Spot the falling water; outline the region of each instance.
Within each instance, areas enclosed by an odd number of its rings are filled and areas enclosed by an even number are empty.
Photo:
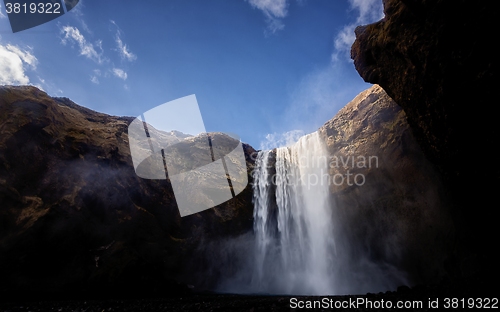
[[[251,283],[254,289],[269,293],[331,294],[335,292],[332,273],[334,262],[335,247],[332,227],[331,204],[329,203],[328,164],[326,150],[317,132],[303,137],[291,147],[283,147],[276,149],[274,166],[270,163],[273,152],[267,151],[260,152],[256,161],[257,169],[254,173],[254,230],[256,238],[255,265]]]
[[[405,274],[389,262],[375,258],[368,243],[361,237],[353,235],[353,230],[360,226],[359,220],[348,217],[344,212],[350,207],[337,207],[330,191],[329,158],[325,145],[318,132],[316,132],[300,138],[294,145],[258,153],[253,174],[254,223],[253,234],[244,236],[227,244],[217,262],[224,263],[229,272],[237,266],[236,273],[222,278],[218,291],[242,293],[320,295],[358,294],[390,290],[407,283]],[[390,237],[378,237],[382,240],[390,242]],[[368,226],[379,227],[375,223]]]

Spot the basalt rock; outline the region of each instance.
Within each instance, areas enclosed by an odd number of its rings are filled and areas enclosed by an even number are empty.
[[[49,294],[79,295],[88,294],[108,296],[171,294],[188,290],[176,281],[177,275],[190,269],[184,266],[186,258],[201,240],[217,239],[249,231],[252,225],[251,187],[247,188],[233,199],[216,207],[182,218],[179,214],[169,180],[148,180],[139,178],[135,173],[129,151],[127,128],[133,118],[109,116],[82,107],[65,98],[53,98],[34,87],[1,86],[0,91],[0,277],[0,292],[3,296],[9,293],[21,295],[25,298],[32,294],[43,296]],[[195,143],[196,139],[186,140],[186,136],[177,132],[165,133],[174,142],[181,142],[188,148]],[[255,151],[249,145],[243,144],[249,169],[253,164],[252,155]],[[216,132],[213,137],[232,144],[231,138]]]
[[[380,86],[376,85],[361,93],[339,111],[336,116],[322,126],[319,131],[326,141],[329,157],[330,190],[337,214],[334,221],[335,236],[350,243],[342,249],[351,251],[351,259],[358,259],[360,255],[368,255],[369,260],[400,271],[397,275],[406,276],[407,283],[412,285],[439,281],[446,273],[445,264],[451,254],[451,244],[454,240],[454,228],[450,213],[450,204],[437,168],[428,160],[416,140],[407,121],[407,117],[403,109],[394,102]],[[387,273],[392,271],[386,267]]]
[[[494,2],[465,0],[384,0],[385,17],[380,22],[356,28],[356,39],[351,51],[356,69],[365,81],[378,84],[404,109],[413,133],[426,155],[439,169],[453,203],[453,213],[459,236],[455,244],[455,259],[449,263],[450,273],[454,276],[498,276],[498,271],[492,246],[496,245],[496,220],[492,203],[496,202],[495,195],[499,187],[500,169],[494,162],[498,132],[497,117],[493,108],[496,97],[498,57],[494,44],[497,10]]]

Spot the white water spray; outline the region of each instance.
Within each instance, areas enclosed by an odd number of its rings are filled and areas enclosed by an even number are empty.
[[[407,283],[404,273],[385,261],[374,258],[366,241],[357,239],[352,230],[360,226],[359,220],[348,217],[344,212],[350,207],[337,207],[330,193],[329,157],[324,143],[318,132],[300,138],[296,143],[289,147],[280,147],[275,150],[258,152],[253,175],[254,227],[253,235],[247,235],[231,243],[225,252],[230,260],[226,265],[228,269],[237,266],[236,273],[222,278],[218,291],[237,293],[282,294],[301,295],[338,295],[385,291]],[[369,224],[375,228],[380,224]]]
[[[256,259],[251,284],[253,289],[267,293],[335,294],[333,279],[331,275],[335,252],[332,225],[331,205],[329,199],[328,155],[318,133],[314,133],[303,137],[291,147],[277,148],[274,167],[270,163],[271,152],[265,151],[259,153],[254,174],[254,230],[256,238]]]

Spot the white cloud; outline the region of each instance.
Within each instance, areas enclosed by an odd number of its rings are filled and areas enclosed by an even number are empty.
[[[34,85],[34,86],[42,91],[47,92],[41,84],[37,83],[35,84]]]
[[[129,61],[133,61],[133,60],[137,59],[137,56],[133,53],[129,51],[127,45],[123,43],[118,33],[117,32],[116,41],[118,49],[118,50],[123,60],[124,59],[125,59]]]
[[[119,78],[125,80],[127,79],[127,74],[124,70],[117,68],[113,68],[113,70],[112,70],[114,75]]]
[[[59,96],[63,94],[63,91],[60,89],[53,83],[49,80],[43,78],[37,75],[36,78],[39,81],[34,83],[30,82],[30,85],[33,85],[43,91],[47,93],[55,96]]]
[[[334,60],[338,59],[338,57],[339,53],[343,53],[344,55],[350,51],[350,47],[351,47],[355,39],[354,30],[356,26],[355,24],[350,24],[345,26],[344,27],[340,32],[339,30],[339,32],[335,38],[334,43],[334,52],[332,56],[333,61]]]
[[[137,56],[129,50],[128,45],[124,44],[122,39],[121,38],[121,33],[122,33],[119,27],[114,20],[110,20],[111,23],[116,26],[117,30],[115,39],[117,46],[117,50],[120,55],[121,58],[129,61],[133,61],[137,59]]]
[[[95,84],[99,84],[100,82],[98,78],[99,77],[101,76],[101,71],[98,69],[94,69],[93,71],[93,75],[90,75],[91,78],[90,81]]]
[[[289,95],[288,104],[281,114],[275,117],[273,124],[279,125],[278,128],[273,128],[273,131],[282,132],[292,129],[299,129],[306,133],[311,133],[318,130],[324,123],[330,119],[357,94],[368,87],[361,79],[357,80],[352,77],[346,76],[347,68],[351,69],[351,65],[344,62],[332,62],[325,67],[316,69],[312,71],[307,75],[294,87]],[[273,141],[279,141],[275,137]]]
[[[267,135],[265,140],[259,144],[262,150],[289,145],[294,142],[305,133],[310,133],[317,130],[328,120],[334,117],[336,113],[358,93],[367,87],[365,82],[348,79],[344,76],[347,65],[352,71],[352,66],[345,61],[350,60],[349,56],[350,48],[355,39],[354,30],[357,25],[374,22],[383,17],[382,0],[349,0],[351,10],[356,13],[353,22],[343,27],[335,36],[334,49],[330,62],[324,67],[317,68],[301,79],[300,83],[294,87],[289,96],[289,101],[287,107],[280,116],[276,116],[275,123],[279,125],[277,132]],[[301,129],[288,131],[290,129]]]
[[[332,64],[324,68],[315,70],[305,76],[290,95],[290,103],[284,112],[283,117],[286,122],[296,128],[301,129],[308,133],[317,130],[324,122],[333,117],[337,110],[345,104],[344,99],[344,93],[348,92],[349,88],[342,87],[343,83],[342,72],[340,65]]]
[[[86,23],[84,19],[84,13],[83,13],[85,6],[85,2],[82,0],[78,1],[78,5],[74,6],[72,10],[71,11],[71,15],[76,21],[80,23],[81,28],[85,31],[90,34],[94,34],[93,33]]]
[[[275,32],[283,29],[284,27],[282,20],[288,13],[287,9],[288,5],[288,0],[247,0],[253,7],[258,9],[262,11],[266,17],[268,28],[271,33],[275,33]]]
[[[251,5],[261,10],[267,15],[271,15],[276,17],[281,18],[285,17],[287,13],[287,0],[248,0]]]
[[[383,17],[383,6],[381,0],[349,0],[351,8],[355,9],[359,11],[359,15],[357,19],[357,23],[365,24],[375,22]]]
[[[34,70],[38,62],[35,56],[32,54],[31,49],[27,50],[24,50],[14,45],[7,44],[6,46],[0,45],[0,84],[9,84],[13,85],[22,84],[27,84],[30,82],[29,78],[26,74],[26,67],[30,68]]]
[[[355,39],[354,29],[359,25],[369,24],[380,20],[383,16],[383,6],[381,0],[349,0],[351,10],[356,10],[358,14],[355,22],[344,26],[344,28],[336,35],[334,42],[334,51],[332,55],[332,60],[338,60],[339,55],[346,56],[349,60],[350,49]]]
[[[260,143],[260,150],[268,150],[273,149],[278,147],[282,147],[289,146],[298,141],[300,137],[304,136],[305,134],[303,130],[293,130],[281,133],[277,133],[267,134],[264,141]]]
[[[80,51],[80,55],[82,55],[90,59],[99,64],[102,64],[105,60],[104,56],[103,58],[102,41],[98,40],[94,45],[102,52],[98,53],[96,49],[92,43],[89,43],[76,27],[66,26],[61,28],[61,33],[65,34],[63,39],[62,37],[62,43],[65,45],[68,41],[77,43],[79,47]]]
[[[31,53],[31,49],[32,48],[28,47],[29,51],[27,50],[22,50],[17,46],[12,45],[8,44],[6,48],[20,57],[23,62],[29,65],[32,69],[36,69],[36,66],[38,62],[37,58]]]

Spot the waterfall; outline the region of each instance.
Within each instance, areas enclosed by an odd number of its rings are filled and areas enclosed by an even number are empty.
[[[324,142],[318,132],[301,137],[294,145],[258,152],[253,173],[253,185],[254,223],[253,232],[225,243],[215,260],[218,266],[224,268],[218,290],[224,292],[261,294],[328,295],[360,294],[395,289],[398,285],[408,285],[405,273],[372,252],[370,240],[355,234],[360,226],[379,227],[384,225],[368,222],[364,216],[351,217],[347,212],[350,207],[337,207],[330,191],[331,178],[329,172],[330,159]],[[374,238],[388,243],[387,249],[393,248],[390,235]]]
[[[289,147],[276,148],[274,166],[270,162],[274,152],[262,151],[258,154],[254,174],[254,214],[255,258],[251,287],[259,292],[293,294],[297,293],[315,295],[335,293],[333,272],[335,249],[333,233],[332,213],[329,195],[328,155],[319,134],[316,132],[299,139],[297,143]]]

